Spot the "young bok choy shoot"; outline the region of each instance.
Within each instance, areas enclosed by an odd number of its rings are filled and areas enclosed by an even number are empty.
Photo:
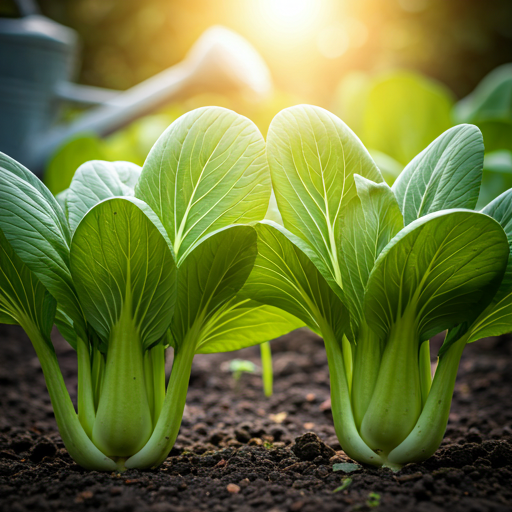
[[[298,106],[281,111],[272,122],[266,143],[272,181],[283,226],[266,220],[254,226],[258,234],[258,258],[243,290],[253,299],[289,311],[324,338],[331,379],[331,400],[336,433],[345,452],[359,462],[397,468],[405,463],[428,458],[439,447],[446,425],[458,364],[464,344],[471,339],[467,328],[484,315],[488,318],[508,278],[503,279],[509,255],[506,214],[496,204],[481,212],[474,212],[482,175],[483,143],[479,129],[470,125],[456,126],[440,136],[405,168],[392,189],[385,184],[371,157],[354,133],[337,117],[318,107]],[[447,329],[451,329],[432,383],[428,338]]]
[[[32,173],[4,154],[0,158],[0,216],[2,272],[0,276],[0,322],[18,323],[26,330],[40,359],[61,435],[70,455],[85,468],[104,471],[156,467],[165,460],[177,436],[182,417],[194,354],[238,349],[272,339],[302,325],[294,316],[237,294],[252,270],[257,253],[255,229],[247,224],[263,218],[269,204],[270,182],[263,138],[252,122],[226,109],[209,107],[187,113],[172,124],[156,143],[142,169],[124,162],[90,162],[80,167],[69,188],[56,199]],[[74,409],[63,380],[49,335],[54,322],[78,354],[78,415]],[[165,388],[165,347],[174,346],[174,360],[169,385]]]

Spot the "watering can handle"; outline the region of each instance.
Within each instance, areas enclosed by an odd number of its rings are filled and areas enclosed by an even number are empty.
[[[241,90],[260,96],[267,94],[271,87],[270,73],[265,63],[253,47],[242,37],[226,28],[218,26],[209,29],[203,34],[189,52],[184,60],[124,92],[115,92],[97,88],[85,90],[84,86],[68,85],[66,90],[57,91],[57,96],[75,96],[76,100],[84,99],[85,92],[91,93],[89,104],[99,103],[99,106],[88,111],[71,124],[56,127],[38,141],[34,148],[36,167],[43,167],[45,163],[65,140],[82,133],[94,133],[100,136],[108,135],[136,119],[153,111],[171,101],[175,101],[198,90]],[[102,101],[93,101],[98,100],[103,96]]]
[[[17,7],[21,17],[24,17],[37,14],[40,14],[40,10],[35,0],[15,0],[14,4],[15,3]]]

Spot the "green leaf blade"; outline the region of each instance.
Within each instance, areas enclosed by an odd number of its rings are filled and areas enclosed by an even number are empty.
[[[483,214],[466,210],[451,210],[431,214],[415,221],[405,228],[391,241],[378,258],[369,279],[364,304],[366,318],[373,329],[385,336],[394,322],[403,315],[407,307],[414,307],[413,314],[417,319],[420,338],[426,339],[434,334],[468,320],[473,321],[492,299],[498,288],[504,273],[508,257],[508,245],[504,231],[495,220]]]
[[[220,230],[207,236],[196,244],[179,267],[178,273],[179,277],[178,283],[176,311],[171,327],[173,337],[178,346],[183,343],[187,335],[193,328],[202,331],[216,311],[231,301],[243,286],[253,267],[257,249],[256,244],[256,234],[252,226],[240,225],[235,225]],[[202,338],[200,333],[197,338]]]
[[[0,158],[2,166],[0,174],[0,228],[16,253],[24,263],[36,276],[57,301],[60,306],[74,322],[77,328],[85,332],[84,320],[71,277],[69,266],[69,249],[70,237],[66,219],[62,210],[55,199],[39,180],[16,162],[4,155]]]
[[[141,168],[129,162],[110,162],[94,160],[82,165],[78,168],[67,191],[65,199],[70,227],[73,232],[89,209],[103,200],[112,197],[133,196],[135,185],[140,175]]]
[[[507,236],[509,247],[509,255],[507,267],[503,279],[497,292],[490,305],[483,311],[479,317],[470,328],[471,332],[468,342],[476,341],[485,337],[496,336],[508,333],[512,331],[512,189],[503,193],[485,207],[481,212],[490,216],[500,223]]]
[[[340,285],[339,266],[336,244],[339,219],[344,207],[356,195],[353,174],[357,173],[376,182],[383,181],[380,173],[368,152],[356,136],[339,118],[319,107],[302,105],[283,110],[272,121],[268,132],[267,152],[275,194],[284,225],[289,231],[310,246],[315,255],[315,263],[324,274],[328,271]]]
[[[403,218],[394,195],[389,187],[385,182],[376,184],[356,174],[355,179],[358,195],[347,208],[341,226],[340,252],[344,263],[341,267],[342,280],[345,285],[344,292],[351,317],[354,334],[364,318],[363,303],[367,282],[376,260],[380,253],[389,242],[403,227]]]
[[[408,164],[393,185],[392,189],[395,194],[407,225],[416,219],[433,212],[454,208],[462,208],[473,209],[477,203],[482,175],[484,148],[482,135],[478,128],[472,125],[459,125],[448,130],[437,138]]]
[[[258,303],[249,299],[241,300],[237,297],[234,303],[209,323],[207,334],[202,337],[197,353],[214,353],[238,350],[275,339],[296,329],[305,326],[303,322],[291,315],[274,307]]]
[[[135,195],[145,201],[155,212],[161,220],[173,245],[179,262],[183,259],[197,241],[208,234],[232,224],[241,224],[264,218],[270,195],[270,180],[265,154],[265,143],[259,131],[251,121],[231,111],[218,107],[206,107],[189,112],[173,123],[159,139],[146,159]]]
[[[175,300],[176,269],[169,242],[154,223],[158,221],[146,205],[137,199],[121,198],[112,198],[99,203],[88,212],[76,229],[71,248],[71,270],[84,311],[88,320],[102,339],[108,341],[112,328],[119,319],[124,305],[128,304],[145,348],[162,338],[171,323]]]
[[[31,323],[30,330],[35,326],[49,344],[50,335],[56,310],[56,301],[47,291],[41,283],[16,254],[0,229],[0,323],[19,324],[27,330],[28,326],[27,322]]]
[[[306,248],[304,242],[280,226],[269,221],[265,221],[255,226],[258,236],[258,254],[253,271],[245,284],[244,293],[256,301],[281,309],[299,319],[316,332],[320,332],[320,324],[324,321],[330,325],[334,333],[341,337],[347,325],[348,317],[340,299],[305,253]]]

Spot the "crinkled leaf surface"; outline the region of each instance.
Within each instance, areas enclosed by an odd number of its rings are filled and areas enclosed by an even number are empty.
[[[253,267],[257,252],[256,235],[254,228],[242,225],[234,225],[210,234],[194,246],[178,268],[178,286],[176,311],[172,322],[171,329],[175,342],[178,346],[183,343],[188,333],[193,327],[198,330],[199,335],[194,337],[195,342],[207,330],[208,324],[223,307],[234,298],[244,284]]]
[[[66,193],[66,206],[70,228],[74,232],[79,223],[89,209],[101,201],[111,197],[133,196],[135,185],[140,175],[141,168],[133,163],[120,161],[112,162],[94,160],[80,166],[77,170]]]
[[[416,219],[433,212],[453,208],[464,208],[473,209],[477,202],[481,183],[484,152],[483,138],[479,129],[472,125],[459,125],[448,130],[435,140],[408,164],[395,182],[392,188],[404,217],[405,225],[409,224]]]
[[[256,301],[282,309],[299,319],[316,332],[320,332],[322,323],[326,321],[340,340],[348,323],[348,316],[340,299],[305,253],[305,243],[284,228],[268,220],[254,226],[258,234],[258,254],[253,270],[244,287],[244,293]]]
[[[175,304],[176,284],[176,269],[169,240],[157,217],[143,202],[132,198],[112,198],[99,203],[88,212],[75,231],[71,248],[71,270],[86,317],[103,341],[108,341],[110,331],[120,317],[123,307],[128,306],[146,348],[163,337],[170,324]]]
[[[29,322],[40,331],[44,338],[50,343],[50,334],[56,309],[56,301],[46,290],[41,283],[16,254],[0,229],[0,323],[18,324],[27,329]]]
[[[197,353],[214,353],[237,350],[257,344],[272,340],[305,325],[302,321],[291,315],[274,307],[258,303],[249,299],[241,300],[237,297],[229,303],[209,323],[201,339]]]
[[[306,105],[284,109],[272,120],[267,139],[267,154],[276,198],[285,228],[311,247],[314,262],[327,280],[333,280],[340,286],[339,258],[337,251],[337,241],[340,217],[344,208],[356,194],[353,175],[355,173],[377,182],[383,181],[380,173],[368,152],[353,132],[336,116],[321,108]]]
[[[154,210],[161,220],[173,245],[178,263],[182,261],[195,243],[206,235],[231,224],[240,224],[262,219],[267,210],[270,193],[270,179],[265,154],[265,142],[257,127],[248,119],[233,112],[219,107],[207,107],[197,109],[182,116],[171,125],[158,140],[147,157],[135,195],[143,200]]]
[[[343,263],[341,271],[346,303],[351,315],[351,322],[354,334],[364,317],[363,302],[366,287],[370,273],[378,256],[391,239],[403,228],[403,218],[394,195],[386,183],[377,184],[355,174],[355,179],[358,195],[345,210],[341,228],[340,252]]]
[[[85,323],[73,284],[69,267],[69,248],[70,238],[69,229],[63,211],[49,190],[29,171],[5,155],[0,155],[0,228],[16,253],[58,302],[60,308],[73,320],[75,327],[85,334]]]
[[[364,305],[365,316],[371,328],[385,336],[390,327],[408,308],[417,319],[419,335],[423,339],[468,320],[473,320],[491,301],[498,288],[507,264],[509,249],[506,236],[500,225],[492,218],[481,213],[464,210],[451,210],[430,214],[411,223],[392,239],[377,260],[368,282]]]

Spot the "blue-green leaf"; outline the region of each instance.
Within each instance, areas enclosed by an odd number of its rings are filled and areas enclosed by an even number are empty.
[[[66,207],[71,230],[74,231],[87,211],[102,200],[113,197],[133,196],[135,185],[140,175],[141,168],[129,162],[110,162],[95,160],[81,165],[77,170],[66,193]]]
[[[478,128],[472,125],[459,125],[448,130],[440,136],[410,162],[394,183],[392,188],[404,217],[405,225],[409,224],[416,219],[433,212],[454,208],[464,208],[473,209],[476,205],[478,198],[482,176],[484,149],[482,136]]]
[[[450,210],[430,214],[411,223],[392,239],[377,260],[368,282],[364,304],[365,316],[371,328],[383,336],[387,334],[390,328],[407,310],[412,317],[417,319],[417,330],[421,339],[426,339],[437,333],[474,318],[490,303],[500,284],[507,264],[509,249],[506,235],[498,222],[484,214],[467,210]]]

